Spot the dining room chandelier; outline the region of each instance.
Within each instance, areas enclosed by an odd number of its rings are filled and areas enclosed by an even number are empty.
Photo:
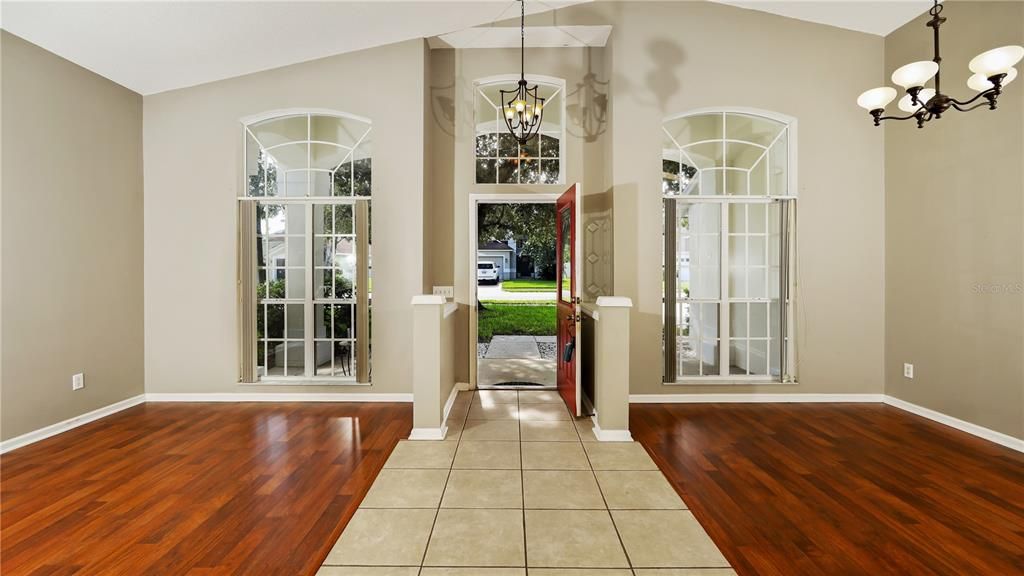
[[[543,116],[543,111],[545,99],[538,96],[538,85],[529,86],[525,78],[525,0],[520,0],[521,4],[521,76],[516,90],[500,90],[504,116],[507,128],[520,144],[524,145],[539,133]]]
[[[894,83],[904,88],[906,93],[896,105],[906,116],[885,116],[885,107],[897,97],[897,90],[887,86],[867,90],[858,97],[857,104],[869,111],[877,127],[884,120],[916,120],[919,129],[928,121],[939,118],[950,109],[965,112],[985,106],[994,111],[1003,88],[1016,78],[1018,72],[1013,66],[1024,57],[1024,46],[1010,45],[992,49],[978,55],[969,62],[969,69],[973,74],[967,81],[967,86],[978,93],[965,100],[957,100],[941,91],[940,74],[941,63],[939,29],[946,19],[940,16],[944,6],[936,0],[929,13],[932,17],[925,25],[933,29],[934,57],[931,61],[918,61],[903,66],[894,71],[891,78]],[[925,85],[934,78],[932,88]]]

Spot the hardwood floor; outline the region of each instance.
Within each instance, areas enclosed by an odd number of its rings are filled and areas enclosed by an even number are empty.
[[[739,575],[981,575],[1024,575],[1024,455],[888,406],[880,405],[719,404],[631,405],[631,427],[635,438],[644,444]]]
[[[314,574],[397,441],[411,431],[411,405],[403,404],[145,404],[0,457],[0,574],[85,574]],[[642,441],[739,575],[1024,575],[1024,456],[891,407],[878,405],[682,404],[631,406],[633,437]]]
[[[268,574],[297,575],[314,574],[398,440],[408,436],[413,419],[410,404],[245,404],[144,404],[0,457],[0,572],[6,576],[25,574]]]

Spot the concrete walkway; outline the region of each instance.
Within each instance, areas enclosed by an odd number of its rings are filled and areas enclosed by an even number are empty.
[[[486,354],[478,360],[478,370],[477,379],[478,385],[483,387],[510,382],[529,382],[547,386],[555,386],[555,375],[556,363],[551,353],[555,346],[556,336],[527,336],[495,335],[488,345]],[[546,348],[546,353],[540,349]]]
[[[540,350],[540,344],[555,344],[556,336],[520,336],[496,335],[491,339],[484,358],[491,359],[501,359],[520,358],[539,359],[544,357]]]

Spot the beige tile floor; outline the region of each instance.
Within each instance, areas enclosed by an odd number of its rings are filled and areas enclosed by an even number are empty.
[[[590,418],[573,419],[555,391],[544,390],[460,392],[449,418],[448,438],[443,441],[400,441],[318,573],[326,576],[734,576],[725,559],[639,443],[600,443],[594,438]]]

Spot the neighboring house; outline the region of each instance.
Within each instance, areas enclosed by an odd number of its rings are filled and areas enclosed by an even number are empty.
[[[492,262],[501,270],[501,280],[513,279],[517,277],[516,264],[516,254],[515,241],[511,240],[506,242],[492,240],[487,242],[482,242],[478,245],[477,256],[478,261]]]
[[[355,243],[353,239],[347,236],[337,238],[333,247],[333,254],[330,245],[324,246],[321,258],[322,264],[314,264],[318,267],[335,267],[341,270],[344,275],[349,278],[354,278],[355,270]],[[275,280],[285,280],[287,257],[286,246],[285,242],[273,242],[264,258],[268,271],[268,278]],[[293,267],[302,267],[303,263],[293,264]]]

